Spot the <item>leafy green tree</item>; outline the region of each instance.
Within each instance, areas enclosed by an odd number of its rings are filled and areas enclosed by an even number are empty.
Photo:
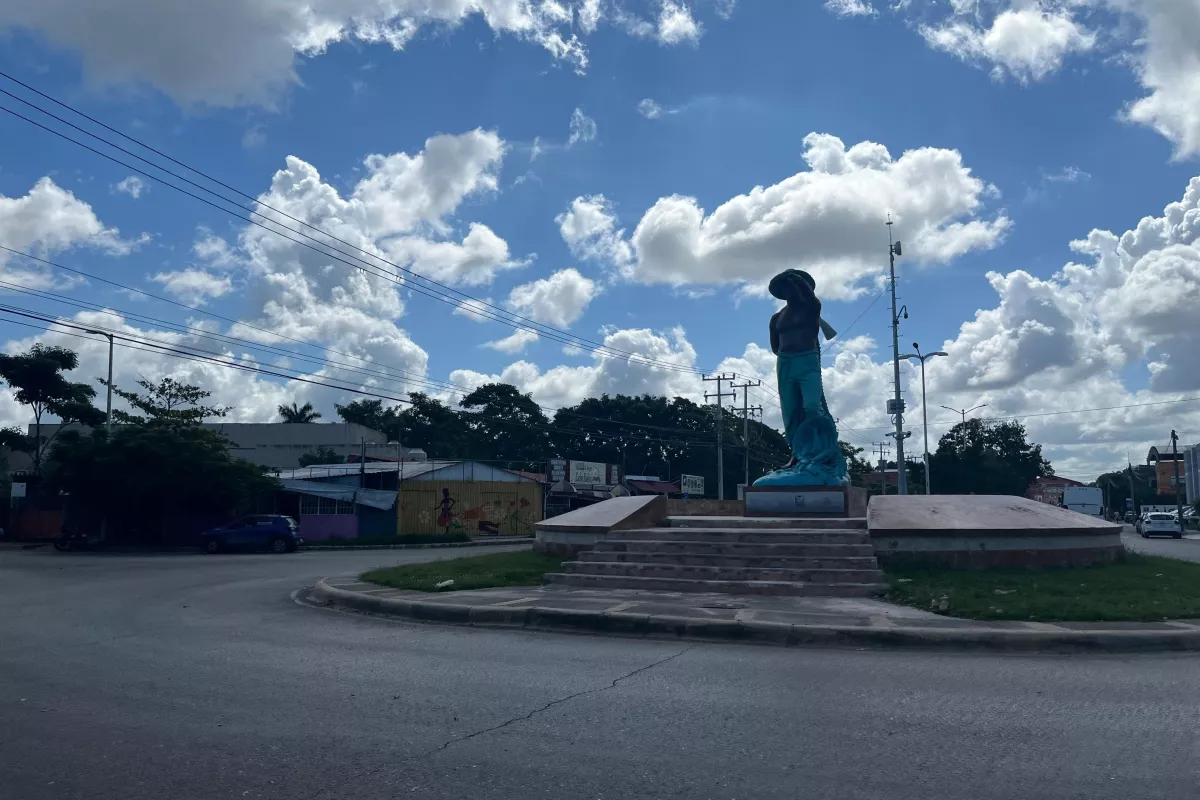
[[[938,450],[931,456],[931,471],[934,477],[932,487],[938,494],[965,494],[1024,495],[1035,478],[1053,474],[1052,466],[1042,455],[1041,446],[1027,441],[1025,427],[1018,422],[1012,421],[988,424],[977,418],[956,425],[939,440]]]
[[[62,374],[78,367],[78,354],[66,348],[36,344],[27,353],[16,355],[0,355],[0,375],[14,391],[18,402],[31,408],[34,418],[35,431],[32,438],[10,432],[6,436],[6,443],[15,448],[32,454],[35,471],[40,472],[44,455],[54,436],[43,442],[41,433],[43,418],[48,415],[55,417],[64,425],[76,422],[88,425],[97,425],[105,421],[105,414],[92,406],[91,401],[97,392],[85,383],[70,382]]]
[[[290,406],[282,404],[278,406],[278,412],[282,418],[283,423],[295,424],[312,423],[321,418],[321,414],[315,410],[311,402],[307,402],[301,407],[294,401]]]
[[[155,384],[143,378],[136,382],[144,390],[145,394],[120,389],[114,384],[111,390],[142,415],[133,414],[116,409],[112,412],[114,419],[120,423],[136,425],[145,425],[149,424],[174,427],[198,425],[212,417],[224,417],[231,408],[199,405],[212,393],[196,386],[178,381],[168,376]],[[108,382],[103,379],[98,379],[101,384],[107,386]]]
[[[195,425],[179,424],[177,418],[169,418],[169,424],[129,425],[116,430],[110,442],[101,430],[89,434],[71,430],[62,435],[48,455],[45,480],[48,489],[68,494],[77,512],[106,516],[111,530],[140,533],[144,540],[154,540],[165,521],[180,514],[231,515],[253,511],[257,502],[278,488],[280,483],[265,473],[267,469],[230,456],[228,440],[221,434]]]
[[[399,430],[399,422],[398,415],[395,409],[391,407],[385,408],[380,399],[363,399],[354,401],[345,405],[335,405],[335,411],[344,422],[358,424],[373,430],[384,433],[390,438],[394,438]]]
[[[513,467],[522,468],[535,467],[545,463],[551,447],[549,420],[529,394],[521,394],[512,384],[490,383],[476,389],[461,400],[460,406],[466,413],[459,414],[469,446],[464,454],[474,458],[500,460]]]
[[[316,464],[326,465],[329,464],[340,464],[345,463],[345,457],[339,454],[332,447],[322,446],[313,451],[304,453],[299,457],[298,462],[300,467],[305,467]]]
[[[839,440],[838,444],[841,451],[846,460],[851,485],[858,486],[866,485],[865,475],[873,470],[872,465],[865,459],[861,458],[860,454],[864,452],[864,448],[858,447],[844,441]]]
[[[438,400],[420,392],[408,394],[410,405],[397,415],[399,423],[397,433],[399,439],[405,446],[420,447],[432,458],[461,458],[469,455],[470,433],[462,414]],[[490,457],[485,455],[490,448],[485,443],[474,449],[475,457]]]

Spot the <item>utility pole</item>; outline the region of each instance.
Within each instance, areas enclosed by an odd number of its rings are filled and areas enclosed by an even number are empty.
[[[722,403],[724,397],[737,397],[735,392],[722,393],[722,382],[732,382],[735,376],[724,373],[714,376],[703,376],[702,380],[706,382],[713,381],[717,382],[717,392],[711,394],[706,392],[704,396],[706,401],[711,398],[716,398],[717,453],[718,499],[724,500],[723,445],[723,424]]]
[[[1129,487],[1130,497],[1133,502],[1131,505],[1135,515],[1137,514],[1137,508],[1135,496],[1134,479],[1132,467],[1131,463],[1127,462]]]
[[[881,489],[883,494],[887,495],[886,474],[886,456],[890,454],[890,445],[884,442],[876,442],[871,444],[878,457],[878,461],[881,477]]]
[[[736,392],[737,388],[743,390],[743,406],[741,411],[743,416],[743,437],[745,486],[750,486],[750,475],[749,458],[750,454],[749,441],[749,428],[748,424],[752,411],[762,412],[762,406],[750,407],[748,403],[748,389],[757,387],[762,385],[761,380],[751,381],[747,380],[745,384],[731,384],[730,388]]]
[[[365,480],[366,446],[365,437],[360,440],[360,488],[365,488]]]
[[[1172,429],[1171,434],[1172,449],[1174,459],[1173,464],[1175,491],[1177,510],[1177,519],[1180,526],[1180,532],[1182,535],[1184,519],[1182,512],[1182,502],[1180,492],[1180,486],[1179,465],[1177,444],[1178,438],[1176,431]]]
[[[889,239],[889,260],[892,325],[894,381],[894,400],[889,405],[889,412],[895,415],[895,431],[894,436],[897,448],[898,494],[907,495],[907,478],[904,457],[904,439],[907,434],[903,430],[903,419],[904,405],[901,396],[900,369],[900,358],[898,340],[898,330],[901,312],[907,318],[907,309],[897,309],[896,281],[894,261],[896,256],[902,255],[902,247],[900,241],[892,242],[892,221],[889,216],[887,223]]]
[[[984,403],[968,409],[957,409],[942,405],[941,408],[948,410],[954,413],[959,413],[961,417],[962,423],[960,427],[960,452],[965,451],[966,444],[965,435],[965,425],[966,415],[976,410],[987,407],[988,404]]]

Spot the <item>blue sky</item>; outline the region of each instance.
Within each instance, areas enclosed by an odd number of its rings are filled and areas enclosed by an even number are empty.
[[[826,392],[848,438],[861,446],[883,438],[890,378],[886,303],[878,299],[887,251],[886,213],[908,249],[899,263],[901,300],[910,310],[901,339],[952,354],[930,366],[931,407],[986,404],[997,418],[1122,405],[1124,410],[1022,417],[1063,473],[1086,477],[1143,455],[1173,427],[1200,435],[1196,403],[1155,404],[1200,394],[1194,301],[1200,294],[1200,185],[1185,198],[1200,149],[1199,83],[1200,3],[963,1],[874,7],[864,2],[493,0],[429,2],[214,3],[201,16],[186,3],[123,0],[94,20],[80,0],[59,0],[41,9],[0,10],[1,70],[253,196],[277,190],[262,199],[478,298],[612,348],[641,353],[654,364],[621,364],[549,339],[495,346],[514,331],[393,285],[355,286],[349,267],[305,253],[153,181],[116,187],[134,173],[3,113],[0,124],[0,244],[383,365],[468,389],[488,379],[509,379],[551,409],[603,391],[702,394],[696,370],[725,369],[773,382],[765,326],[774,304],[761,290],[772,273],[790,265],[811,270],[839,336],[826,351]],[[327,414],[351,395],[132,351],[117,380],[176,373],[212,387],[240,419],[269,420],[278,401],[310,400]],[[147,337],[162,333],[123,312],[200,325],[205,316],[86,281],[66,283],[11,257],[1,261],[9,281],[108,306],[107,323]],[[79,345],[86,375],[96,374],[103,347],[0,322],[10,351],[40,339]],[[3,303],[69,318],[81,310],[11,291]],[[363,386],[363,377],[326,365],[317,374]],[[7,422],[22,423],[26,414],[7,397],[0,405]],[[769,388],[752,397],[778,418]],[[931,438],[945,431],[945,411],[931,416]],[[430,386],[366,383],[388,393]],[[31,100],[31,94],[0,78],[0,87]],[[1094,229],[1093,247],[1071,250]],[[216,331],[245,334],[209,318]],[[33,190],[46,177],[55,191]]]

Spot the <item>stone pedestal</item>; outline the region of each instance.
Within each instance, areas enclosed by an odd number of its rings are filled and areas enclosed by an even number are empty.
[[[846,486],[754,486],[745,488],[745,516],[753,517],[848,517],[852,504]]]

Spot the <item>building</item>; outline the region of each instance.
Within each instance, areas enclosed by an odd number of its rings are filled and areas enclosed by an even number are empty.
[[[1064,489],[1072,487],[1084,487],[1084,483],[1060,476],[1049,475],[1036,478],[1030,485],[1026,493],[1026,497],[1032,500],[1058,506],[1062,506],[1062,500]]]
[[[543,519],[544,483],[519,473],[472,461],[425,461],[419,462],[366,462],[359,464],[318,465],[281,472],[279,476],[285,493],[292,495],[302,536],[307,540],[463,533],[471,537],[533,535],[533,524]]]
[[[661,495],[673,498],[683,498],[683,493],[679,485],[664,481],[658,476],[627,475],[621,484],[632,496],[653,495]]]
[[[424,461],[426,456],[423,450],[389,445],[385,434],[354,423],[204,423],[200,427],[220,432],[230,440],[230,454],[241,459],[277,470],[299,467],[299,456],[325,449],[345,458],[356,457],[365,450],[368,457],[396,458],[399,449],[405,461]],[[9,456],[9,471],[18,472],[32,468],[32,458],[26,454],[14,453]],[[42,437],[53,437],[62,426],[57,424],[42,424]],[[29,435],[34,435],[34,425],[29,425]],[[84,426],[72,425],[67,427],[82,430]]]
[[[1186,503],[1193,504],[1200,500],[1200,444],[1189,446],[1181,451],[1183,462],[1181,470],[1185,492]]]
[[[1187,460],[1186,455],[1189,448],[1185,446],[1179,446],[1177,456],[1174,448],[1170,442],[1165,445],[1151,446],[1147,456],[1147,465],[1153,465],[1155,474],[1155,484],[1156,494],[1161,497],[1175,497],[1177,487],[1181,490],[1186,490]],[[1176,478],[1176,466],[1178,466],[1178,478]]]

